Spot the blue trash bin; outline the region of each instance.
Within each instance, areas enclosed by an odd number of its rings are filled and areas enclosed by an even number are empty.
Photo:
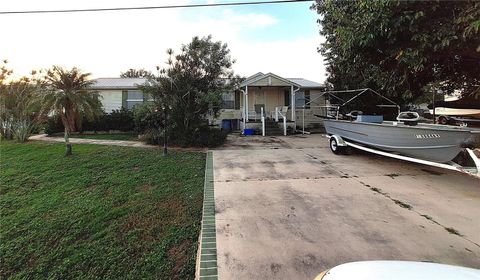
[[[222,128],[224,131],[229,132],[232,130],[231,121],[232,120],[225,119],[223,120],[222,121]]]
[[[244,135],[254,135],[255,130],[253,129],[244,129]]]

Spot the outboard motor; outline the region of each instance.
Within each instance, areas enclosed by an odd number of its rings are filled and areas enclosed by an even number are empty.
[[[406,125],[413,126],[417,125],[420,118],[419,114],[416,112],[412,112],[408,111],[410,112],[400,112],[398,116],[397,117],[397,121],[402,122]]]

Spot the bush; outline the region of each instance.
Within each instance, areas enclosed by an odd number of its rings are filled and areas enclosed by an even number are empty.
[[[19,120],[14,122],[12,128],[12,132],[13,134],[15,139],[20,142],[26,142],[34,130],[36,125],[33,121],[28,119],[23,119],[25,120]]]
[[[225,141],[227,137],[227,133],[224,131],[217,128],[205,127],[203,127],[203,128],[196,132],[191,140],[193,140],[191,144],[192,146],[199,147],[214,147],[222,145]]]
[[[148,144],[157,145],[163,142],[163,133],[164,117],[162,113],[156,111],[154,105],[150,103],[146,103],[144,104],[135,106],[134,113],[134,118],[135,130],[138,134],[142,135],[141,140]]]
[[[49,135],[53,135],[52,134],[64,132],[64,127],[60,118],[61,117],[55,116],[48,118],[44,125],[44,132]]]
[[[107,131],[114,130],[126,132],[133,131],[135,127],[133,116],[133,112],[122,108],[121,110],[115,110],[110,113],[107,113],[92,121],[87,121],[82,124],[82,131]]]
[[[175,133],[168,133],[168,145],[176,145],[184,147],[216,147],[223,144],[226,141],[227,133],[217,128],[204,127],[200,130],[193,133],[193,135],[189,138],[181,138],[175,135]],[[163,131],[149,130],[151,131],[143,132],[142,135],[141,140],[148,144],[155,145],[162,145],[164,141],[164,136]]]
[[[207,124],[202,124],[200,127],[188,132],[183,131],[180,133],[173,122],[170,119],[167,123],[167,127],[168,145],[178,145],[184,147],[213,147],[221,145],[225,142],[227,134],[219,129],[209,127]],[[164,113],[161,111],[156,111],[154,105],[149,103],[138,106],[135,107],[134,114],[135,131],[143,136],[140,139],[148,144],[159,145],[163,144],[164,138]]]
[[[153,131],[149,131],[141,135],[140,140],[146,143],[146,144],[155,145],[159,145],[163,143],[163,133]]]
[[[144,104],[135,106],[133,114],[134,125],[135,127],[135,131],[140,134],[159,134],[155,131],[163,130],[164,122],[164,117],[162,112],[157,112],[153,104],[149,103]]]
[[[110,113],[106,113],[102,115],[96,119],[91,121],[84,121],[82,124],[82,131],[107,131],[114,130],[126,132],[133,131],[135,127],[133,116],[133,112],[125,109],[115,110]],[[60,118],[55,116],[56,117],[49,117],[44,126],[45,132],[50,135],[55,133],[59,133],[64,132],[64,128]]]

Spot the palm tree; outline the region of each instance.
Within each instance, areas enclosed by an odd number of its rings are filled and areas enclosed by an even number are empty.
[[[57,66],[53,66],[47,73],[44,78],[44,92],[41,103],[42,103],[43,112],[49,115],[53,115],[60,116],[62,122],[64,126],[64,131],[66,146],[65,156],[72,155],[72,147],[69,141],[70,133],[79,129],[81,125],[82,116],[91,119],[101,114],[102,108],[98,93],[88,89],[94,82],[89,79],[90,73],[82,73],[79,69],[75,67],[70,70]]]

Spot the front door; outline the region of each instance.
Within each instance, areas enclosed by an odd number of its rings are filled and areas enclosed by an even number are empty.
[[[249,96],[248,100],[249,104],[248,103],[249,111],[251,111],[251,112],[255,110],[255,104],[266,104],[265,95],[265,88],[263,87],[251,87],[253,88],[249,88]]]

